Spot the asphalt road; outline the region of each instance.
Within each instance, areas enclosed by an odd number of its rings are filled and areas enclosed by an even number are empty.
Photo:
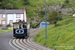
[[[9,32],[5,33],[1,33],[0,36],[0,50],[17,50],[12,47],[11,46],[9,42],[12,38],[13,36],[13,32]],[[38,34],[36,33],[40,31],[40,28],[36,29],[30,29],[31,34],[30,32],[30,39],[32,36],[32,39],[30,40],[34,39],[35,34]],[[27,45],[25,44],[27,46],[29,44],[28,48],[30,45],[28,42],[32,43],[31,42],[31,41],[28,41],[24,40],[28,43]],[[43,47],[42,49],[47,49]],[[34,45],[36,45],[35,43]],[[22,45],[21,47],[23,47]],[[38,47],[40,46],[36,46]],[[42,47],[41,45],[40,47]],[[40,48],[36,48],[38,49]],[[50,50],[52,50],[51,48]],[[33,49],[33,48],[32,47],[32,49]]]
[[[10,38],[11,40],[13,36],[13,32],[8,32],[6,33],[1,33],[0,36],[0,50],[16,50],[14,48],[9,45]]]
[[[10,46],[9,42],[12,38],[13,36],[13,32],[11,31],[12,32],[1,33],[0,36],[0,50],[16,50],[14,48]],[[30,29],[30,31],[34,30],[35,29]]]

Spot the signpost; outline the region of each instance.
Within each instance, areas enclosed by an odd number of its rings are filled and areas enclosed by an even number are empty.
[[[47,39],[47,26],[46,15],[46,0],[45,2],[45,39]]]

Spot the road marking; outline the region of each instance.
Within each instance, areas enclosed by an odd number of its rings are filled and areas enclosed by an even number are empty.
[[[18,49],[11,44],[12,39],[10,39],[9,43],[11,47],[12,47],[17,50],[20,50]]]

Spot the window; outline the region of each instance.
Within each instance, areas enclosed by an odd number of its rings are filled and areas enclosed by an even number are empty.
[[[12,24],[13,22],[13,20],[10,20],[9,23]]]
[[[4,20],[2,20],[2,24],[5,24],[6,21]]]
[[[13,24],[13,20],[11,20],[8,22],[12,25]]]
[[[17,13],[16,18],[20,18],[20,14],[18,14]]]
[[[5,14],[2,14],[2,18],[5,18]]]
[[[18,20],[15,21],[18,22],[19,22],[19,18]]]

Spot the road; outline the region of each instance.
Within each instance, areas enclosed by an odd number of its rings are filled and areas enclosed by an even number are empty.
[[[35,42],[34,43],[34,38],[35,34],[36,34],[42,29],[38,28],[36,29],[31,29],[30,32],[30,36],[27,40],[25,39],[12,39],[13,35],[13,32],[9,32],[0,34],[0,50],[55,50],[53,49],[47,48],[38,44]]]
[[[12,38],[13,36],[13,32],[11,31],[12,32],[2,33],[0,35],[0,50],[16,50],[14,48],[10,46],[9,42]],[[33,30],[32,28],[31,31]]]
[[[13,32],[8,32],[6,33],[1,33],[0,36],[0,50],[16,50],[14,48],[9,45],[9,44],[10,39],[12,39]]]

